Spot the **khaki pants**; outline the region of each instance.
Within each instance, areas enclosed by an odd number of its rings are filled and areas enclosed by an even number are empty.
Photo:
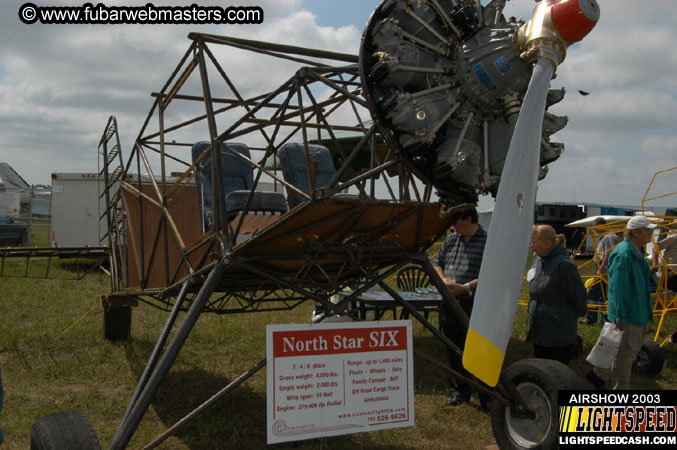
[[[611,368],[611,374],[612,388],[615,390],[627,390],[631,389],[630,384],[632,365],[641,349],[645,334],[648,328],[648,323],[641,325],[628,325],[624,332],[618,352]]]
[[[648,329],[648,323],[641,325],[628,325],[622,336],[621,344],[619,350],[613,363],[611,369],[603,369],[598,367],[594,367],[594,373],[606,382],[611,382],[611,388],[615,390],[627,390],[631,389],[630,382],[632,366],[640,350],[643,343],[644,337]]]

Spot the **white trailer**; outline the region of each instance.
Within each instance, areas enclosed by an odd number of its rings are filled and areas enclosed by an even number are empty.
[[[103,247],[109,245],[106,238],[107,224],[105,215],[106,207],[106,197],[99,199],[105,188],[104,179],[95,173],[52,173],[52,188],[51,211],[52,218],[50,242],[51,247]],[[282,184],[271,182],[259,182],[259,189],[266,191],[282,191]],[[176,179],[169,177],[172,182]]]
[[[95,247],[106,246],[105,236],[107,229],[105,216],[100,222],[99,218],[105,211],[105,198],[99,199],[100,193],[104,191],[104,180],[95,173],[52,173],[52,189],[51,212],[52,217],[51,230],[51,247],[83,247],[88,246]],[[100,239],[105,239],[101,243]]]

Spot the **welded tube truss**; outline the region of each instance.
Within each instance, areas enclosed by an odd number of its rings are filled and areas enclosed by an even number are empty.
[[[232,266],[247,272],[238,271],[234,274],[240,284],[248,284],[252,287],[229,288],[228,268],[224,273],[222,282],[217,292],[222,290],[223,295],[214,295],[205,303],[204,312],[223,314],[285,310],[291,310],[310,298],[325,304],[327,310],[333,310],[337,307],[329,302],[329,298],[348,288],[361,286],[360,293],[377,283],[365,284],[365,276],[362,267],[378,268],[391,266],[396,263],[402,267],[418,255],[401,254],[395,260],[387,247],[378,242],[371,251],[361,247],[358,255],[354,245],[346,245],[329,249],[330,253],[318,251],[298,260],[303,260],[303,265],[292,274],[264,267],[256,263],[256,259],[247,260],[231,259]],[[167,311],[173,307],[173,297],[165,295],[150,295],[146,292],[136,292],[137,297],[140,301]],[[343,261],[333,265],[322,264],[329,256]],[[188,298],[182,310],[188,310],[193,301]],[[278,255],[282,259],[289,259],[294,255]]]
[[[353,232],[353,225],[368,210],[365,206],[361,212],[351,208],[348,212],[332,216],[333,228],[322,240],[303,239],[304,252],[300,254],[271,253],[257,254],[260,248],[297,235],[299,228],[262,243],[253,241],[244,256],[231,255],[232,266],[242,269],[231,274],[226,270],[222,286],[223,296],[211,299],[205,306],[206,312],[226,313],[249,312],[285,309],[291,309],[318,291],[325,292],[329,296],[341,291],[344,287],[359,285],[364,276],[359,267],[382,268],[397,262],[393,259],[399,244],[396,240],[373,239],[373,236],[384,236],[395,226],[416,212],[415,208],[407,209],[393,216],[390,220],[362,235]],[[298,262],[299,266],[294,273],[265,267],[263,263],[270,263],[275,261]],[[141,300],[163,309],[171,309],[171,297],[162,295],[155,297],[141,297]],[[307,229],[320,226],[327,228],[327,218],[304,224]],[[307,289],[299,296],[290,297],[289,284]],[[405,261],[417,255],[397,254],[399,259]],[[280,305],[261,305],[272,301],[291,302]],[[141,291],[133,294],[141,295],[145,292]],[[330,264],[327,260],[339,261]],[[312,287],[313,293],[307,290]]]
[[[103,247],[44,248],[19,248],[0,248],[0,277],[11,278],[27,278],[73,280],[80,280],[102,266],[108,255],[108,249]],[[73,262],[68,265],[68,270],[52,271],[52,259],[62,260],[69,259]]]
[[[378,154],[376,129],[361,118],[367,116],[358,73],[357,56],[267,43],[193,33],[189,36],[193,42],[160,92],[153,94],[155,100],[125,166],[117,170],[119,140],[115,118],[110,119],[99,148],[104,160],[103,174],[106,179],[107,215],[113,272],[113,290],[118,291],[127,284],[128,256],[124,251],[134,252],[141,266],[138,270],[142,290],[146,289],[151,264],[159,264],[157,253],[175,243],[180,249],[182,262],[194,273],[210,262],[208,256],[222,255],[234,247],[252,200],[250,196],[238,221],[227,222],[223,208],[219,142],[246,141],[253,152],[252,159],[238,154],[253,169],[255,188],[263,177],[292,190],[298,190],[276,173],[277,152],[284,143],[302,142],[306,150],[311,142],[322,142],[336,149],[335,160],[342,161],[334,178],[324,190],[315,192],[315,200],[320,201],[352,186],[364,200],[375,200],[374,184],[378,180],[383,181],[393,202],[414,197],[418,202],[429,202],[433,190],[429,185],[420,193],[410,172],[402,168],[393,153]],[[247,97],[237,88],[214,54],[225,47],[238,48],[305,64],[294,75],[272,91]],[[198,163],[210,154],[213,168],[213,224],[197,242],[187,242],[177,224],[176,217],[168,208],[181,188],[191,184]],[[153,232],[144,231],[144,209],[157,208],[162,219]],[[195,141],[208,139],[213,143],[196,161],[191,161],[189,149]],[[167,266],[164,275],[166,285],[174,289],[183,282],[185,276]],[[342,132],[358,133],[361,137],[352,148],[346,149],[336,136]],[[123,190],[139,198],[138,205],[125,205],[119,190],[111,190],[119,179]],[[139,208],[137,222],[131,223],[122,212],[131,207]],[[354,162],[362,154],[369,154],[369,164],[356,172]],[[182,107],[204,106],[204,112],[188,118]],[[170,163],[185,168],[184,172],[168,178],[167,167]],[[393,189],[385,172],[399,174],[399,189]],[[327,66],[327,61],[351,63],[342,67]],[[217,97],[211,94],[217,91],[229,94]],[[157,127],[151,127],[155,115]],[[202,94],[194,95],[198,87]]]
[[[143,374],[112,442],[110,449],[123,448],[127,445],[149,405],[151,399],[196,322],[199,311],[208,305],[210,296],[214,292],[219,278],[234,262],[225,258],[213,267],[207,279],[202,283],[194,278],[185,282]],[[381,272],[373,272],[361,267],[363,278],[366,282],[345,296],[338,305],[329,303],[327,294],[317,295],[290,283],[279,282],[291,290],[290,298],[299,295],[303,298],[312,298],[325,304],[329,311],[345,309],[347,304],[356,299],[365,291],[377,284],[388,293],[417,320],[421,323],[446,346],[458,355],[462,355],[462,350],[450,340],[384,281],[407,264],[415,261],[429,276],[435,286],[443,282],[432,266],[430,258],[412,255],[410,260],[400,262]],[[421,352],[415,351],[417,356],[426,360],[458,379],[471,384],[474,388],[504,405],[524,409],[526,404],[513,385],[503,377],[495,390],[488,389],[482,384],[451,369],[445,364],[435,360]],[[265,366],[265,358],[169,428],[144,448],[153,448],[251,376]],[[446,290],[440,289],[444,300],[459,327],[467,329],[468,319],[458,303]],[[175,326],[178,311],[182,308],[182,304],[186,305],[188,313],[172,341],[168,343],[170,330]],[[188,287],[192,285],[201,287],[199,292],[192,300],[187,298]],[[166,351],[161,352],[166,345]]]
[[[100,237],[100,242],[108,242],[110,266],[111,290],[116,291],[121,289],[127,279],[126,267],[124,263],[126,259],[126,229],[125,216],[121,201],[119,188],[124,176],[122,153],[116,117],[111,115],[106,125],[98,146],[99,160],[99,170],[98,174],[99,180],[103,177],[104,185],[103,192],[99,192],[99,198],[105,198],[105,211],[99,216],[99,221],[106,219],[106,233]]]
[[[381,143],[376,129],[362,119],[368,115],[361,89],[356,56],[288,46],[192,33],[192,44],[162,89],[153,95],[155,100],[122,172],[120,195],[112,196],[108,208],[127,212],[123,219],[108,218],[110,234],[111,246],[125,244],[129,254],[114,251],[117,278],[114,289],[123,287],[132,270],[137,270],[141,286],[119,292],[171,312],[164,330],[173,329],[179,311],[188,311],[172,339],[163,331],[110,447],[114,449],[127,446],[158,388],[202,312],[230,313],[292,309],[308,299],[324,304],[329,314],[346,311],[348,304],[377,283],[386,289],[385,279],[412,262],[420,264],[435,282],[441,283],[428,261],[421,260],[421,254],[402,252],[394,228],[413,216],[417,218],[412,228],[416,251],[427,247],[423,234],[423,206],[430,202],[433,187],[415,183],[411,172]],[[363,210],[352,208],[347,213],[340,209],[330,219],[319,217],[287,232],[247,241],[238,241],[252,199],[250,195],[238,219],[227,221],[224,209],[220,143],[247,142],[253,156],[236,155],[252,167],[255,189],[264,178],[292,190],[297,189],[276,173],[279,149],[288,142],[302,143],[309,162],[309,144],[318,143],[333,147],[336,174],[327,187],[304,196],[310,202],[279,218],[280,229],[311,206],[351,187],[359,196]],[[232,48],[258,53],[304,65],[275,89],[254,96],[238,89],[219,62]],[[191,185],[201,160],[212,157],[213,222],[197,239],[185,237],[172,207],[182,190]],[[353,227],[372,206],[378,205],[375,190],[376,180],[386,185],[390,202],[403,206],[389,220],[353,234]],[[456,353],[461,351],[396,293],[392,296]],[[293,236],[302,236],[302,251],[295,253],[263,251]],[[467,328],[467,318],[445,286],[438,286],[444,300],[458,316],[459,326]],[[164,285],[150,288],[151,265],[164,263]],[[211,143],[204,153],[193,160],[188,150],[200,139]],[[170,268],[167,256],[170,247],[179,247],[180,264]],[[153,209],[157,222],[149,233],[143,210]],[[318,240],[304,231],[320,226],[329,233]],[[329,298],[348,287],[354,289],[336,305]],[[340,132],[358,135],[347,147]],[[184,171],[168,177],[169,165],[179,165]],[[403,202],[415,198],[420,208],[405,208]],[[307,164],[309,186],[315,187],[311,164]],[[388,176],[398,175],[398,188],[391,186]],[[133,255],[140,264],[136,269],[126,261]],[[177,107],[193,106],[192,115]],[[111,160],[109,150],[104,146],[104,160]],[[113,165],[107,163],[104,170],[111,176]],[[129,211],[139,211],[135,220],[130,220]],[[336,68],[327,62],[348,64]],[[357,164],[367,155],[367,163]],[[195,115],[196,105],[203,109]]]

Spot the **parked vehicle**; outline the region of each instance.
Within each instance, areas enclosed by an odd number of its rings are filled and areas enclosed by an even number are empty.
[[[8,218],[0,219],[0,247],[5,246],[23,246],[28,245],[29,231],[28,224]]]

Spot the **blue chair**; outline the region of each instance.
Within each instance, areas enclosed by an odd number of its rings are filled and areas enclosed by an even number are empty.
[[[253,168],[248,162],[239,157],[236,153],[251,158],[248,147],[241,143],[221,144],[221,166],[224,195],[224,206],[227,218],[231,218],[244,209],[250,193],[253,188]],[[200,213],[207,228],[211,227],[213,210],[212,173],[211,154],[204,157],[198,164],[195,176],[197,188]],[[285,197],[282,193],[274,192],[255,191],[248,211],[257,212],[284,213],[288,210]],[[195,162],[212,143],[206,141],[201,141],[193,145],[191,151],[192,160]]]
[[[308,195],[312,195],[308,180],[308,171],[306,163],[305,149],[302,143],[286,143],[279,148],[278,154],[284,179],[290,184]],[[309,168],[315,190],[328,186],[336,172],[329,150],[322,145],[308,144],[308,150],[311,167]],[[306,201],[306,198],[294,190],[286,186],[288,207],[292,208]],[[324,312],[324,304],[316,302],[314,315]],[[353,195],[337,194],[337,196],[356,197]],[[355,305],[350,306],[355,310]]]
[[[284,178],[289,183],[301,191],[309,195],[312,194],[308,181],[308,176],[304,146],[298,143],[287,143],[280,147],[278,154]],[[309,154],[311,163],[310,172],[314,177],[314,188],[318,189],[326,187],[335,175],[336,171],[329,150],[325,147],[320,145],[308,144]],[[305,201],[305,198],[297,192],[287,187],[287,199],[290,209]]]

